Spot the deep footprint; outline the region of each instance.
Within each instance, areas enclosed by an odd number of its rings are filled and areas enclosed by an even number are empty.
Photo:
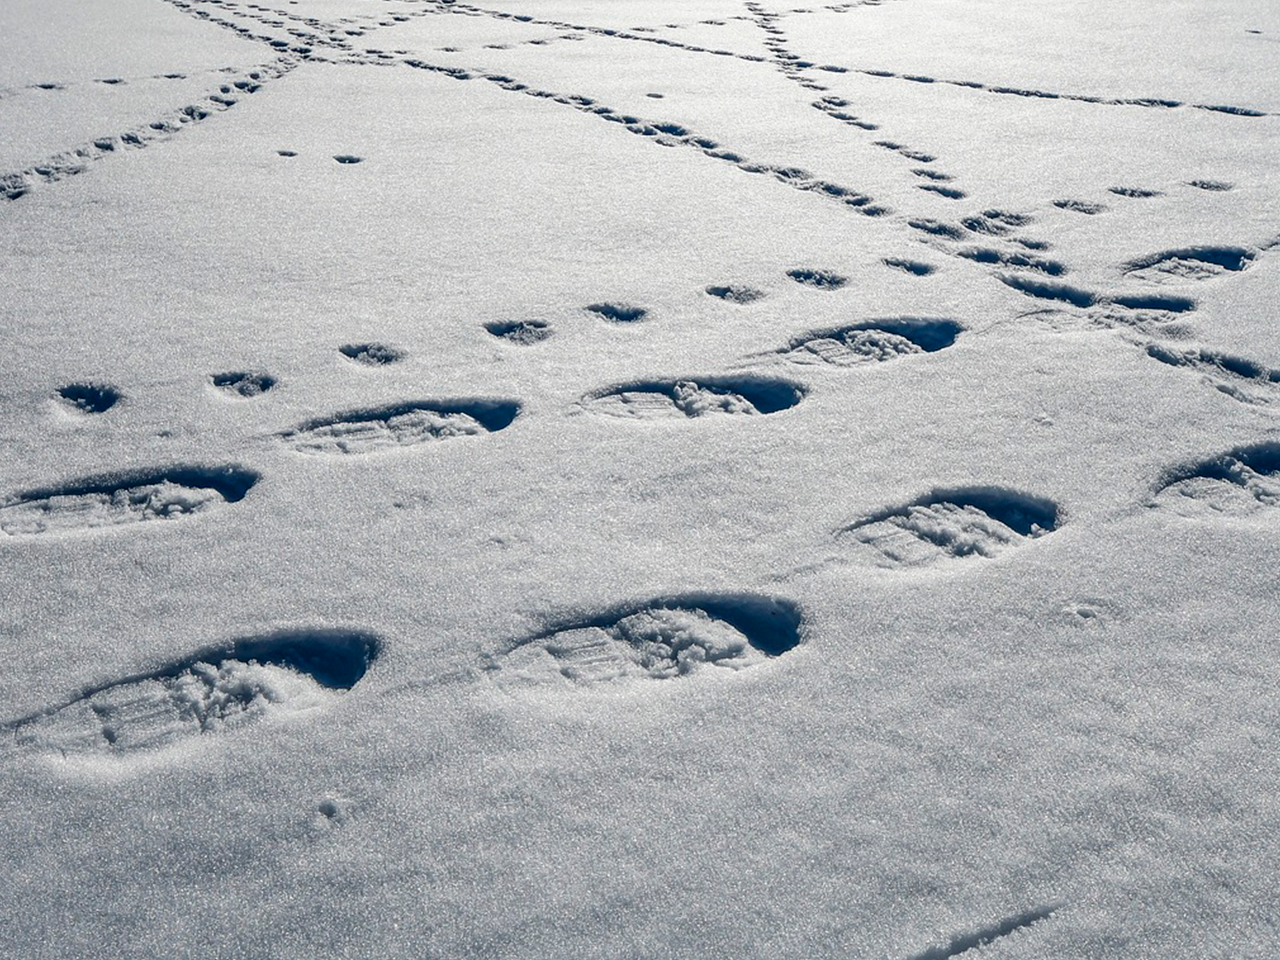
[[[649,420],[692,418],[710,415],[730,415],[749,416],[770,414],[796,406],[804,396],[804,389],[789,381],[756,377],[711,377],[699,380],[649,381],[618,386],[588,395],[581,402],[584,408],[594,413],[617,418]]]
[[[946,319],[904,317],[872,320],[831,330],[813,332],[791,341],[782,352],[789,361],[802,364],[824,363],[839,366],[852,366],[868,362],[881,362],[908,355],[938,351],[952,345],[964,329],[958,322]]]
[[[631,323],[639,321],[648,314],[646,309],[625,304],[617,303],[598,303],[589,305],[585,309],[611,322],[618,323]]]
[[[222,392],[231,396],[246,399],[257,397],[271,390],[276,384],[275,378],[269,374],[259,371],[235,371],[211,375],[211,384]]]
[[[751,595],[688,595],[654,600],[643,604],[611,610],[596,617],[568,622],[541,634],[512,643],[505,652],[489,658],[483,669],[499,683],[535,687],[550,684],[580,686],[648,680],[666,680],[688,677],[697,673],[728,674],[757,666],[790,651],[801,642],[802,615],[797,607],[789,602]]]
[[[241,500],[261,477],[257,472],[233,465],[217,468],[186,466],[85,478],[56,486],[22,492],[0,503],[0,531],[11,536],[20,536],[85,530],[141,522],[177,519]]]
[[[839,539],[852,541],[873,552],[877,565],[893,568],[922,566],[946,559],[968,557],[992,558],[1011,548],[1055,530],[1060,522],[1058,507],[1052,501],[1003,488],[985,487],[934,491],[909,504],[889,509],[858,521],[839,531]]]
[[[106,412],[122,399],[120,391],[108,385],[81,382],[66,385],[59,388],[57,392],[60,399],[71,409],[84,414],[100,414]]]
[[[481,435],[503,430],[513,422],[522,407],[517,401],[476,399],[468,400],[411,402],[370,409],[352,411],[326,418],[312,420],[278,436],[284,443],[300,453],[358,455],[402,448],[454,437]]]
[[[1159,486],[1151,505],[1172,511],[1185,517],[1228,516],[1246,516],[1267,508],[1280,507],[1280,444],[1272,442],[1243,447],[1204,461],[1170,471]]]
[[[165,667],[85,689],[68,702],[2,725],[12,731],[15,744],[71,754],[121,754],[161,747],[194,735],[222,733],[273,713],[296,712],[321,707],[360,681],[379,652],[380,642],[370,634],[328,630],[302,630],[241,639],[201,651]]]

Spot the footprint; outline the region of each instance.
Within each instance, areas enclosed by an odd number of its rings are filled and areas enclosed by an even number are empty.
[[[848,284],[848,278],[831,271],[805,268],[798,268],[787,271],[787,276],[801,284],[815,288],[835,290]]]
[[[1204,375],[1206,382],[1219,391],[1243,403],[1256,404],[1268,404],[1276,398],[1273,389],[1259,394],[1255,388],[1271,388],[1280,383],[1280,370],[1268,369],[1253,361],[1223,353],[1201,349],[1177,350],[1161,344],[1153,343],[1147,346],[1147,356],[1167,365],[1184,368]]]
[[[347,344],[339,347],[339,351],[342,355],[355,362],[369,367],[384,366],[400,361],[405,356],[404,352],[388,345],[380,343],[362,343],[360,344]]]
[[[1214,192],[1224,192],[1234,189],[1234,184],[1229,182],[1207,179],[1199,179],[1188,182],[1190,186],[1203,190]]]
[[[954,251],[959,257],[980,263],[1033,270],[1051,276],[1059,276],[1067,273],[1067,266],[1057,261],[1020,253],[1009,253],[985,247],[969,247]]]
[[[262,395],[272,389],[276,383],[275,378],[265,372],[243,371],[237,371],[211,375],[212,385],[229,396],[248,399]]]
[[[733,303],[741,305],[752,303],[764,298],[766,294],[762,291],[745,285],[729,285],[725,286],[710,286],[706,287],[706,293],[714,297]]]
[[[539,635],[514,642],[483,665],[488,676],[503,684],[537,687],[547,685],[575,686],[684,678],[697,674],[724,675],[755,667],[792,650],[801,642],[802,613],[790,602],[752,595],[698,595],[656,599],[640,605],[612,609],[595,617],[567,622]]]
[[[1124,266],[1125,275],[1156,284],[1176,283],[1182,281],[1200,281],[1223,275],[1228,272],[1241,272],[1254,260],[1254,253],[1242,247],[1220,246],[1197,246],[1164,251],[1134,260]]]
[[[592,412],[611,417],[646,420],[692,418],[708,415],[766,415],[796,406],[804,396],[804,389],[786,380],[750,377],[737,378],[712,377],[699,380],[647,381],[618,386],[588,395],[581,401],[582,406]]]
[[[540,321],[515,321],[513,322],[493,322],[485,325],[486,331],[492,335],[507,342],[524,346],[532,345],[543,341],[552,336],[553,331],[547,323]]]
[[[644,318],[648,313],[647,309],[620,303],[602,303],[589,304],[585,309],[609,321],[617,323],[629,323],[636,322]]]
[[[1111,187],[1107,189],[1114,194],[1130,198],[1151,198],[1165,195],[1161,191],[1132,187]]]
[[[926,276],[935,272],[937,268],[930,264],[914,260],[899,258],[887,258],[882,261],[887,266],[918,276]]]
[[[50,487],[23,492],[0,501],[0,531],[11,536],[78,531],[147,521],[172,520],[243,499],[260,478],[258,473],[235,465],[216,468],[186,466],[85,478]]]
[[[1006,550],[1055,530],[1060,525],[1059,508],[1051,501],[997,486],[936,490],[904,506],[891,508],[853,523],[839,532],[839,539],[853,541],[874,554],[877,565],[888,567],[917,567],[945,559],[977,556],[991,558]]]
[[[1080,308],[1095,306],[1099,301],[1097,295],[1083,289],[1065,284],[1054,283],[1017,275],[1001,275],[999,279],[1014,290],[1038,299],[1065,302]]]
[[[851,366],[867,362],[887,361],[906,355],[937,351],[952,345],[965,328],[954,320],[904,317],[872,320],[831,330],[814,332],[792,341],[781,351],[789,361],[802,364],[824,363],[839,366]]]
[[[1034,219],[1028,215],[1014,213],[997,209],[984,210],[981,214],[963,218],[961,223],[968,230],[993,236],[1008,236],[1014,229],[1024,227],[1032,223]]]
[[[115,388],[107,385],[83,382],[69,384],[59,388],[57,393],[66,406],[80,413],[87,414],[100,414],[106,412],[122,399],[122,394]]]
[[[1280,444],[1270,442],[1240,448],[1207,460],[1172,470],[1165,476],[1150,506],[1171,510],[1184,517],[1247,516],[1263,509],[1280,506]]]
[[[380,641],[370,634],[330,630],[293,630],[237,640],[198,652],[160,669],[85,688],[72,700],[5,724],[0,729],[11,729],[15,745],[82,755],[119,755],[161,747],[194,735],[217,734],[248,724],[263,716],[321,708],[360,681],[379,653]]]
[[[364,158],[357,156],[343,154],[345,155],[336,155],[332,158],[340,164],[357,164],[362,162]]]
[[[412,446],[435,440],[497,432],[509,426],[520,412],[521,405],[515,401],[475,399],[469,400],[411,402],[350,412],[311,421],[278,435],[284,443],[300,453],[358,455]]]
[[[1086,201],[1071,199],[1053,201],[1054,206],[1067,210],[1088,215],[1096,215],[1106,211],[1107,207],[1101,204]]]
[[[296,151],[280,149],[276,151],[279,156],[286,158],[290,158],[295,157],[298,155]]]

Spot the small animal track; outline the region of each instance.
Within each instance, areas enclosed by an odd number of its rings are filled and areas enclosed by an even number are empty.
[[[1240,402],[1251,404],[1265,404],[1273,402],[1276,398],[1274,387],[1280,383],[1280,370],[1272,370],[1246,359],[1204,349],[1177,350],[1161,344],[1152,343],[1147,346],[1147,355],[1166,365],[1183,368],[1203,374],[1206,382],[1217,390]]]
[[[476,399],[468,400],[411,402],[370,409],[352,411],[334,416],[310,421],[279,435],[281,441],[299,453],[321,455],[325,454],[360,455],[414,446],[431,441],[493,433],[505,429],[514,421],[521,408],[516,401]]]
[[[830,330],[813,332],[793,340],[781,351],[788,360],[802,364],[829,364],[837,366],[853,366],[869,362],[882,362],[909,355],[939,351],[952,345],[965,328],[957,322],[949,319],[903,317],[872,320]]]
[[[797,268],[786,271],[786,275],[796,282],[806,286],[827,290],[839,289],[848,283],[848,278],[832,271],[806,268]]]
[[[100,414],[106,412],[122,399],[122,394],[115,388],[107,385],[83,382],[65,385],[59,388],[57,392],[59,397],[68,407],[82,414]]]
[[[523,346],[529,346],[543,341],[552,336],[553,332],[547,323],[540,321],[514,321],[512,322],[493,322],[485,325],[486,331],[495,337],[510,343]]]
[[[758,666],[795,648],[801,641],[802,615],[792,603],[753,595],[688,595],[653,600],[643,604],[609,610],[596,617],[563,623],[542,634],[513,642],[506,650],[488,659],[483,668],[490,677],[503,684],[533,687],[552,685],[586,686],[684,678],[700,673],[729,674]]]
[[[360,681],[379,653],[380,641],[370,634],[328,630],[295,630],[237,640],[204,650],[157,670],[87,688],[68,702],[0,726],[11,731],[16,746],[59,751],[66,755],[121,755],[162,747],[194,735],[217,734],[245,725],[267,714],[292,713],[319,708]]]
[[[647,381],[613,387],[587,395],[581,402],[583,408],[595,413],[616,418],[647,420],[693,418],[711,415],[755,416],[772,414],[796,406],[804,397],[804,388],[785,380],[755,377],[711,377],[698,380]]]
[[[632,323],[642,320],[649,312],[644,308],[618,303],[602,303],[589,304],[585,309],[611,322],[618,323]]]
[[[1187,280],[1198,281],[1220,276],[1228,272],[1241,272],[1254,260],[1254,253],[1242,247],[1212,246],[1199,246],[1168,250],[1132,261],[1124,266],[1125,275],[1148,282],[1160,284],[1174,283]]]
[[[1280,444],[1269,442],[1238,448],[1213,458],[1169,471],[1157,489],[1150,506],[1170,510],[1185,517],[1246,516],[1262,509],[1280,506]]]
[[[860,520],[839,531],[838,538],[854,542],[873,554],[878,565],[892,568],[924,566],[945,559],[969,557],[992,558],[1031,539],[1038,538],[1056,529],[1060,523],[1058,506],[1045,499],[997,486],[936,490],[904,506],[889,509]]]
[[[212,375],[210,379],[213,386],[223,393],[236,398],[249,399],[260,396],[273,388],[277,381],[272,375],[259,371],[235,371]]]
[[[887,258],[882,261],[887,266],[917,276],[926,276],[936,272],[936,267],[930,264],[914,260],[899,258]]]
[[[380,343],[345,344],[338,348],[341,354],[352,361],[362,365],[372,367],[385,366],[399,361],[405,357],[404,352],[394,347]]]
[[[728,285],[726,286],[710,286],[706,288],[706,293],[712,296],[731,303],[742,305],[753,303],[762,299],[766,296],[764,292],[754,288],[742,285]]]
[[[261,477],[258,473],[238,466],[211,468],[196,466],[176,466],[168,468],[86,478],[59,485],[24,492],[0,501],[0,530],[11,537],[77,531],[142,522],[176,519],[241,500]]]

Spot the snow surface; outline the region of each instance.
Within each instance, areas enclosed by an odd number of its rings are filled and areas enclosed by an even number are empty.
[[[0,329],[4,329],[0,411],[0,955],[16,957],[881,958],[885,960],[1275,957],[1280,954],[1280,583],[1280,6],[1253,1],[864,0],[800,7],[763,0],[98,0],[9,0],[0,19]]]

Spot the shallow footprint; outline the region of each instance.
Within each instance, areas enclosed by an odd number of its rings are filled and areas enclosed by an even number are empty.
[[[212,385],[222,392],[233,397],[248,399],[262,395],[272,389],[276,383],[275,377],[260,371],[235,371],[210,376]]]
[[[290,631],[242,639],[202,651],[155,671],[135,675],[86,689],[70,701],[3,725],[12,731],[14,744],[70,754],[120,754],[160,747],[193,735],[226,732],[270,713],[295,712],[320,707],[359,682],[379,652],[379,641],[370,634],[330,630]]]
[[[591,618],[563,624],[547,632],[512,643],[502,654],[490,657],[483,669],[498,682],[523,686],[560,685],[588,686],[602,683],[677,679],[701,672],[734,672],[754,667],[791,650],[800,643],[801,615],[797,607],[787,602],[753,595],[691,595],[653,600],[642,605],[616,609]]]
[[[804,396],[803,389],[790,381],[753,377],[733,378],[716,377],[699,380],[656,381],[642,382],[610,388],[587,396],[581,402],[584,408],[605,416],[642,420],[693,418],[709,415],[729,415],[750,416],[771,414],[795,406]]]
[[[529,346],[543,341],[552,336],[553,332],[547,323],[540,321],[514,321],[512,322],[495,322],[486,324],[485,328],[488,333],[509,343],[524,346]]]
[[[372,367],[383,366],[397,362],[405,356],[404,352],[387,344],[377,343],[345,344],[339,347],[339,352],[353,362]]]
[[[1171,471],[1157,491],[1151,505],[1172,511],[1184,517],[1246,516],[1264,509],[1280,506],[1280,444],[1264,443],[1237,449],[1210,459]]]
[[[1242,247],[1218,246],[1197,246],[1163,251],[1149,256],[1136,259],[1125,265],[1125,275],[1148,282],[1162,284],[1211,279],[1229,272],[1238,272],[1244,270],[1254,258],[1254,253]]]
[[[516,401],[477,399],[469,400],[411,402],[349,412],[307,422],[278,436],[284,443],[299,453],[357,455],[406,447],[454,437],[481,435],[503,430],[513,422],[522,407]]]
[[[853,542],[874,553],[877,565],[894,568],[926,565],[945,559],[977,556],[991,558],[1011,548],[1055,530],[1060,524],[1059,509],[1051,501],[1003,488],[966,488],[935,491],[909,504],[889,509],[855,522],[838,533],[840,539]]]
[[[257,472],[237,466],[210,468],[191,465],[86,478],[50,487],[26,491],[0,502],[0,532],[12,536],[78,531],[133,523],[176,519],[241,500],[261,477]]]

